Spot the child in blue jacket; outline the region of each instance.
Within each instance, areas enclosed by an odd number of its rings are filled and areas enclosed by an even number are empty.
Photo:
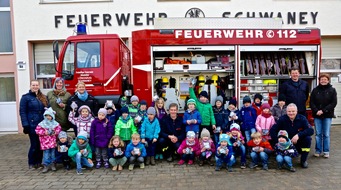
[[[141,128],[141,133],[142,143],[147,143],[146,152],[147,150],[146,165],[152,164],[150,165],[155,165],[155,158],[154,160],[156,146],[157,140],[159,136],[160,130],[160,125],[158,119],[154,116],[156,115],[156,111],[154,107],[149,107],[147,111],[148,117],[148,118],[143,121]]]
[[[229,172],[232,172],[232,166],[235,162],[235,160],[233,154],[233,150],[231,144],[229,144],[230,140],[229,141],[229,136],[226,134],[221,134],[219,140],[220,138],[219,144],[216,150],[216,157],[215,155],[216,161],[216,166],[215,170],[219,172],[221,168],[223,163],[227,164],[226,165],[226,170],[227,168]]]
[[[126,148],[125,155],[126,157],[129,161],[129,168],[128,168],[131,172],[134,168],[134,167],[136,160],[139,164],[141,169],[142,169],[145,167],[144,162],[144,157],[146,157],[146,150],[144,144],[143,144],[139,141],[141,141],[140,135],[136,133],[133,133],[131,137],[131,143],[128,144]]]
[[[255,124],[257,117],[256,111],[251,105],[251,99],[249,96],[245,96],[243,99],[243,106],[240,111],[241,119],[242,123],[241,128],[242,128],[241,130],[245,135],[246,140],[248,143],[251,139],[251,134],[256,133]]]
[[[202,121],[202,120],[201,116],[199,112],[196,108],[196,101],[193,99],[189,99],[187,102],[188,109],[184,114],[183,122],[186,126],[186,133],[189,131],[194,131],[196,135],[196,138],[198,138],[199,131],[200,129],[199,127]]]

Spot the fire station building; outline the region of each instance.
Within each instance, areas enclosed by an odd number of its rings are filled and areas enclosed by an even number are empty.
[[[88,33],[95,34],[118,34],[131,49],[132,31],[154,28],[154,18],[249,18],[282,18],[283,29],[296,29],[319,28],[322,36],[322,48],[320,73],[329,73],[332,77],[330,82],[337,91],[341,93],[341,22],[340,1],[306,0],[295,1],[287,0],[265,0],[261,1],[247,0],[236,1],[232,0],[203,0],[199,1],[189,0],[105,0],[1,0],[0,5],[0,127],[0,132],[21,132],[22,130],[19,113],[19,104],[21,96],[29,91],[30,80],[39,79],[41,89],[45,94],[52,89],[52,79],[55,75],[54,60],[52,46],[53,40],[59,40],[61,48],[63,40],[74,34],[76,24],[80,22],[86,22],[88,26]],[[341,106],[337,106],[335,113],[337,117],[333,119],[333,124],[341,124]],[[341,94],[339,93],[337,102],[341,102]]]

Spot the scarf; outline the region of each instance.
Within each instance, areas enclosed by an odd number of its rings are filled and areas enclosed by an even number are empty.
[[[189,142],[186,138],[186,145],[189,146],[193,146],[195,143],[195,141],[191,142],[193,143]]]
[[[85,90],[83,94],[81,94],[78,92],[76,92],[77,97],[82,101],[85,102],[87,100],[88,96],[87,90],[86,92]]]
[[[130,117],[130,115],[128,115],[125,120],[122,116],[120,117],[123,123],[127,123],[129,121]]]
[[[284,150],[288,149],[290,147],[291,143],[291,141],[288,141],[284,143],[278,142],[278,148],[283,151]]]
[[[67,92],[62,89],[60,90],[54,89],[53,92],[55,95],[59,97],[60,96],[64,96],[66,93]]]
[[[265,113],[263,111],[261,115],[266,118],[268,118],[272,115],[269,111],[269,113]]]
[[[78,141],[78,137],[76,140],[76,144],[80,151],[81,150],[86,149],[86,148],[88,144],[88,140],[84,140],[86,141],[82,144],[81,145]]]
[[[46,118],[44,118],[44,120],[39,123],[40,126],[45,129],[48,130],[50,136],[53,132],[54,128],[58,126],[59,123],[54,120],[51,120],[51,121]]]

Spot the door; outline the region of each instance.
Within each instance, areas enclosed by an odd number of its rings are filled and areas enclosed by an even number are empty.
[[[11,132],[18,131],[18,129],[17,116],[18,116],[16,108],[16,99],[14,74],[0,74],[0,127],[0,132]]]

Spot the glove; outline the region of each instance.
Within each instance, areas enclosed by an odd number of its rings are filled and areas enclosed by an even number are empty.
[[[24,134],[29,134],[30,130],[30,127],[28,126],[24,126],[23,129]]]

